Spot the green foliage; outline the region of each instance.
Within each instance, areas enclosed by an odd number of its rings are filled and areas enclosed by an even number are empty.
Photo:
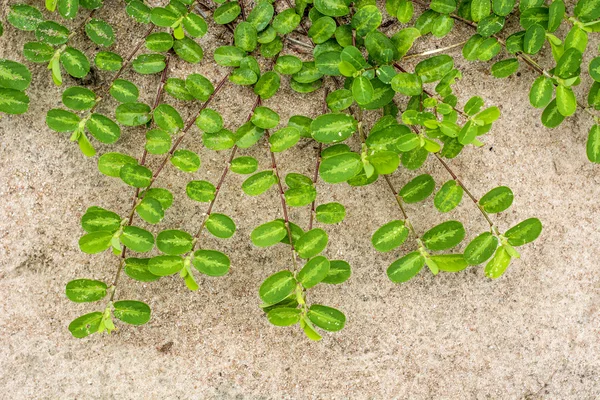
[[[236,234],[236,222],[228,215],[212,212],[216,201],[224,201],[218,194],[230,173],[245,175],[240,190],[251,197],[279,196],[284,219],[275,219],[250,228],[250,240],[258,249],[287,247],[291,263],[265,279],[258,290],[266,320],[276,326],[298,325],[310,340],[322,340],[321,331],[336,332],[346,326],[343,312],[325,305],[307,303],[307,292],[320,284],[341,284],[352,276],[348,262],[328,259],[329,234],[321,227],[344,222],[347,210],[341,202],[322,202],[330,183],[350,188],[372,185],[373,191],[387,184],[399,211],[371,234],[374,250],[394,256],[386,274],[393,283],[409,282],[426,266],[434,274],[459,272],[470,266],[485,264],[482,274],[497,279],[519,255],[515,247],[530,243],[542,233],[542,223],[531,217],[503,232],[492,218],[510,207],[516,197],[507,186],[499,186],[478,198],[464,186],[447,162],[468,146],[482,147],[500,114],[498,106],[488,106],[480,96],[459,100],[452,86],[463,77],[447,48],[408,56],[416,40],[445,37],[460,23],[473,31],[461,50],[465,60],[489,64],[492,77],[515,80],[523,63],[539,74],[528,91],[531,105],[542,110],[542,123],[554,128],[582,107],[594,118],[586,148],[588,159],[600,164],[600,121],[595,113],[600,107],[600,56],[583,65],[589,34],[600,31],[598,0],[578,0],[571,16],[563,1],[522,1],[515,15],[515,0],[433,0],[424,8],[408,0],[386,0],[385,9],[394,23],[411,24],[399,30],[382,27],[383,13],[373,1],[314,0],[290,7],[261,0],[248,10],[236,1],[217,1],[210,24],[196,12],[193,1],[172,0],[155,8],[140,0],[130,0],[123,7],[132,20],[150,27],[137,43],[120,43],[108,12],[103,21],[86,11],[101,8],[102,1],[46,0],[47,13],[26,4],[11,5],[1,29],[18,29],[25,38],[22,57],[30,63],[47,65],[53,84],[69,86],[61,92],[62,105],[46,111],[46,125],[76,144],[84,155],[94,157],[98,148],[98,169],[104,176],[118,178],[135,197],[130,211],[121,214],[95,206],[83,213],[79,248],[90,255],[109,251],[119,258],[113,284],[82,277],[66,284],[66,297],[77,303],[107,302],[103,308],[76,318],[68,327],[76,338],[116,329],[112,317],[126,324],[143,325],[151,319],[151,308],[141,301],[117,299],[125,278],[151,283],[176,273],[190,291],[200,290],[197,273],[210,277],[226,276],[232,267],[230,257],[220,250],[205,248],[204,229],[220,243]],[[0,114],[23,114],[31,102],[26,93],[33,77],[27,65],[2,59],[0,63]],[[204,166],[196,152],[200,142],[206,151],[230,151],[218,181],[200,180],[193,174],[184,189],[155,187],[162,170],[172,168],[192,174]],[[472,207],[490,226],[489,232],[470,232],[460,221],[450,220],[417,232],[413,213],[451,213],[458,207]],[[255,104],[246,122],[227,120],[230,114],[210,103],[226,85],[247,86],[251,96],[234,105]],[[206,208],[195,236],[175,226],[163,227],[175,199]],[[278,107],[278,91],[296,91],[294,101],[323,103],[323,111],[312,118],[297,114],[285,121]],[[277,157],[297,157],[306,142],[318,150],[311,176],[279,169]],[[211,37],[228,28],[233,36],[210,52],[213,60],[204,60],[203,39],[213,22],[222,26]],[[133,135],[143,138],[144,154],[140,159],[110,150],[109,146]],[[217,63],[220,81],[213,81],[213,72],[181,74],[183,63],[196,64],[204,61]],[[413,173],[431,159],[450,174],[438,184],[428,173]],[[311,207],[308,229],[289,219],[291,207]],[[585,107],[573,88],[584,82],[584,73],[593,81]],[[551,50],[555,65],[542,67],[532,58],[545,48]],[[258,169],[266,162],[256,155],[237,154],[257,146],[269,151],[268,169]],[[102,74],[102,86],[86,84],[86,78],[97,70]],[[395,190],[396,171],[402,170],[400,191]],[[367,128],[365,113],[380,118]],[[75,26],[72,20],[84,12],[82,26]],[[469,241],[462,254],[457,249],[466,237]],[[78,38],[86,36],[89,45],[80,45]],[[196,127],[202,135],[189,140]],[[413,65],[404,61],[408,58],[419,58]],[[214,167],[212,156],[202,160]],[[128,256],[132,252],[153,254]],[[303,166],[296,158],[291,165]]]

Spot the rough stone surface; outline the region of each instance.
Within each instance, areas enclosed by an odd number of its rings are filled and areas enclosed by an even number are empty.
[[[319,185],[319,202],[342,201],[347,207],[347,219],[339,226],[327,227],[331,240],[325,255],[350,261],[354,276],[345,285],[316,287],[309,300],[342,309],[348,317],[347,327],[317,343],[308,342],[299,328],[272,328],[260,312],[257,288],[265,277],[289,265],[289,253],[283,245],[261,250],[250,245],[249,234],[257,224],[282,216],[276,189],[254,199],[239,190],[244,177],[230,174],[214,211],[227,213],[236,220],[239,229],[232,240],[216,240],[203,236],[201,245],[226,251],[232,259],[231,273],[221,278],[200,278],[200,291],[191,294],[177,276],[146,284],[124,278],[117,297],[145,300],[153,307],[153,319],[143,327],[120,326],[111,336],[97,335],[81,340],[72,338],[66,327],[76,316],[95,310],[95,304],[71,304],[64,295],[65,283],[79,276],[111,281],[118,262],[111,254],[88,256],[78,251],[79,219],[87,207],[95,204],[124,214],[129,211],[132,189],[96,171],[96,159],[86,159],[64,134],[53,133],[44,124],[46,110],[60,106],[61,89],[54,87],[44,65],[31,65],[34,83],[28,92],[32,100],[30,112],[23,116],[4,116],[0,122],[0,374],[1,398],[133,398],[296,399],[304,398],[517,399],[594,399],[600,394],[599,294],[598,261],[600,180],[597,167],[585,158],[585,141],[592,119],[580,113],[552,131],[541,126],[539,112],[528,105],[528,86],[537,75],[522,65],[518,75],[500,81],[489,76],[489,63],[466,63],[457,48],[452,50],[464,77],[454,87],[462,105],[471,95],[481,95],[488,105],[499,105],[503,114],[480,148],[469,148],[449,163],[477,197],[498,185],[510,185],[516,196],[513,208],[493,217],[502,230],[534,215],[544,221],[544,234],[533,244],[521,247],[522,258],[512,263],[505,276],[492,282],[484,277],[482,266],[435,277],[425,271],[410,282],[396,287],[384,275],[388,264],[413,247],[410,241],[398,251],[380,255],[370,247],[370,235],[383,223],[399,217],[397,207],[382,181],[364,188]],[[218,180],[228,154],[204,150],[195,127],[182,145],[201,154],[201,170],[191,176],[167,166],[156,184],[171,189],[179,199],[158,228],[180,227],[194,232],[206,207],[185,199],[184,188],[189,179]],[[420,233],[445,219],[464,220],[470,240],[487,226],[473,204],[466,201],[448,215],[439,215],[430,201],[407,208]],[[172,61],[169,77],[201,72],[216,82],[226,71],[210,61],[215,47],[227,43],[232,36],[221,26],[200,40],[207,54],[199,66]],[[308,95],[293,94],[284,78],[281,93],[264,103],[280,112],[283,122],[293,114],[318,115],[323,91]],[[126,55],[147,28],[127,20],[120,1],[108,0],[97,16],[111,20],[119,32],[114,51]],[[254,98],[250,89],[228,85],[211,106],[222,111],[231,129],[244,122]],[[282,172],[313,173],[315,153],[312,143],[303,142],[292,150],[276,156]],[[126,129],[117,145],[98,147],[99,153],[121,151],[140,156],[145,136],[142,128]],[[6,26],[0,42],[0,56],[20,60],[22,45],[34,36]],[[450,178],[432,157],[419,172],[398,171],[392,178],[398,187],[418,173],[431,173],[439,186]],[[473,31],[459,25],[449,38],[420,40],[415,52],[464,41]],[[139,77],[127,70],[124,76],[140,84],[143,101],[152,102],[159,76]],[[239,152],[257,157],[263,169],[270,168],[265,144]],[[308,208],[293,210],[292,220],[307,227]],[[74,43],[93,55],[97,49],[88,41],[79,37]],[[544,65],[552,65],[549,48],[536,58]],[[166,99],[188,115],[196,108]],[[102,73],[92,87],[105,85],[112,75]],[[110,98],[99,109],[110,114],[115,104]],[[2,0],[2,17],[15,0]],[[590,85],[589,77],[578,90],[581,96]],[[84,19],[85,11],[70,26],[76,26]],[[150,157],[154,169],[161,157]],[[65,78],[65,86],[77,84],[70,78]],[[376,116],[368,114],[368,126]]]

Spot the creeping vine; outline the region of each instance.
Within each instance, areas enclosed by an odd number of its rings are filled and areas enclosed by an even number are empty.
[[[335,308],[312,302],[307,293],[318,284],[342,284],[352,276],[349,262],[327,258],[329,236],[323,226],[343,223],[347,209],[338,202],[320,203],[319,192],[336,183],[352,189],[382,180],[400,211],[370,236],[374,250],[394,254],[395,261],[387,266],[387,275],[392,283],[408,282],[426,266],[433,274],[456,273],[481,264],[486,278],[498,279],[520,255],[516,248],[536,240],[543,230],[538,218],[528,218],[505,230],[493,218],[510,207],[516,197],[508,186],[497,186],[478,198],[462,181],[450,162],[467,146],[482,147],[501,111],[478,96],[459,100],[452,88],[463,77],[450,54],[460,49],[464,59],[475,62],[495,62],[489,67],[494,78],[514,78],[522,63],[538,74],[528,94],[531,106],[542,109],[541,121],[552,129],[580,110],[593,119],[585,150],[590,161],[600,164],[600,56],[583,66],[589,35],[600,30],[600,0],[578,0],[573,8],[562,0],[417,0],[385,0],[385,15],[374,0],[285,0],[215,1],[166,0],[154,8],[144,0],[115,1],[110,10],[102,9],[103,0],[45,0],[45,11],[27,4],[12,4],[7,11],[5,28],[24,31],[23,57],[29,65],[9,59],[0,59],[0,112],[11,118],[28,111],[30,99],[26,92],[33,78],[29,68],[46,67],[55,86],[66,85],[61,97],[64,107],[47,110],[46,123],[50,130],[69,137],[86,157],[95,158],[100,174],[117,179],[134,189],[130,210],[123,215],[99,206],[90,206],[81,218],[80,250],[91,255],[111,251],[118,258],[112,284],[89,278],[74,279],[66,284],[66,297],[77,303],[93,303],[108,298],[106,306],[79,316],[70,323],[69,330],[77,338],[117,329],[113,320],[140,326],[151,320],[151,306],[142,301],[119,298],[120,288],[132,281],[155,282],[177,273],[191,292],[199,289],[197,274],[224,279],[232,267],[230,258],[221,251],[203,246],[203,231],[226,241],[238,230],[233,217],[213,211],[222,188],[230,174],[248,175],[240,187],[247,196],[263,196],[273,189],[281,204],[280,217],[253,228],[249,239],[258,248],[280,245],[290,254],[289,265],[258,284],[259,310],[275,326],[298,325],[310,340],[322,340],[322,331],[339,331],[346,325],[346,316]],[[171,167],[193,175],[200,169],[200,156],[182,144],[197,127],[204,149],[230,152],[216,183],[193,179],[173,191],[157,186],[162,172]],[[488,231],[467,233],[463,223],[451,218],[422,232],[415,229],[419,211],[407,212],[407,205],[430,200],[441,214],[452,213],[466,195],[489,226]],[[252,97],[238,101],[251,109],[248,116],[235,130],[211,104],[229,83],[250,88]],[[207,206],[195,233],[160,225],[171,205],[182,195]],[[294,115],[284,122],[276,110],[262,104],[275,96],[284,84],[297,93],[298,101],[314,103],[316,116]],[[277,158],[296,145],[313,147],[316,151],[311,175],[282,171]],[[140,158],[118,152],[97,153],[97,143],[112,145],[121,139],[122,129],[143,129],[145,136]],[[110,20],[124,11],[143,35],[121,54],[112,51],[117,37]],[[456,22],[476,31],[470,38],[444,47],[410,52],[417,39],[428,43],[450,34]],[[397,171],[417,171],[430,157],[450,175],[440,186],[429,173],[417,174],[397,189],[391,176]],[[175,57],[194,65],[213,62],[224,69],[217,83],[196,72],[178,78],[172,62]],[[140,89],[125,73],[158,76],[153,104],[140,101]],[[258,172],[259,160],[239,153],[254,146],[266,146],[271,167]],[[306,231],[290,217],[292,207],[307,207],[310,212]],[[210,56],[205,55],[201,40],[210,29],[219,45]],[[556,65],[544,68],[535,56],[548,45]],[[585,102],[576,98],[574,87],[585,83],[587,75],[593,80]],[[102,85],[87,85],[83,79],[95,71],[102,75]],[[88,39],[101,49],[84,52],[75,46]],[[166,95],[184,105],[190,116],[185,120]],[[138,220],[161,228],[156,233],[139,227]],[[518,18],[520,30],[509,33],[505,27]],[[400,247],[406,243],[413,250],[405,254]],[[0,20],[0,37],[5,26]],[[59,23],[56,13],[67,22]]]

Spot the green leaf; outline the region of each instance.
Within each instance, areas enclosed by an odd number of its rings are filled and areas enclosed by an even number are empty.
[[[405,225],[404,221],[395,220],[381,226],[373,235],[371,241],[375,250],[382,252],[388,252],[398,247],[403,244],[408,236],[409,231]]]
[[[566,117],[574,114],[577,108],[577,101],[574,93],[572,88],[563,86],[564,85],[558,85],[556,88],[556,105],[558,110],[560,114]]]
[[[0,88],[0,112],[8,114],[22,114],[27,112],[29,104],[29,98],[26,94],[19,90],[11,89]]]
[[[471,19],[476,22],[481,20],[489,15],[491,11],[491,5],[490,0],[471,0]]]
[[[106,250],[110,247],[113,234],[112,232],[104,231],[97,231],[85,235],[80,238],[79,243],[79,247],[82,252],[89,254],[94,254],[102,252]]]
[[[142,54],[132,61],[132,67],[137,73],[146,75],[149,74],[154,74],[162,72],[166,66],[166,59],[164,55],[160,54]]]
[[[317,255],[324,250],[327,245],[328,240],[328,236],[326,232],[319,228],[315,228],[305,233],[295,243],[297,252],[300,257],[306,259],[311,258]]]
[[[122,66],[123,60],[121,56],[115,53],[107,51],[101,51],[96,54],[94,61],[98,69],[108,71],[118,71]]]
[[[66,296],[72,301],[80,303],[85,302],[93,302],[101,299],[105,297],[107,292],[107,285],[103,282],[96,280],[82,279],[78,279],[69,282],[66,286]]]
[[[168,209],[172,205],[173,201],[173,197],[172,193],[168,190],[163,188],[152,188],[147,190],[142,193],[146,198],[152,198],[158,200],[164,210]]]
[[[180,149],[175,151],[170,159],[171,163],[177,168],[182,171],[187,172],[193,172],[197,171],[200,167],[201,162],[199,156],[195,153],[189,150]]]
[[[426,247],[431,250],[444,250],[449,249],[459,244],[465,238],[465,230],[462,224],[458,221],[447,221],[430,229],[422,236],[422,240]]]
[[[184,267],[184,260],[179,256],[162,255],[151,258],[148,263],[148,269],[150,273],[156,276],[166,276],[174,274],[181,271]]]
[[[178,20],[178,16],[173,12],[165,8],[159,7],[154,7],[151,12],[151,16],[150,18],[152,23],[160,27],[170,27],[174,25]]]
[[[145,124],[151,120],[151,109],[147,104],[141,103],[128,102],[121,104],[116,108],[115,113],[115,117],[117,121],[121,124],[125,126],[139,126]]]
[[[57,109],[52,109],[47,112],[46,118],[46,123],[49,128],[57,132],[70,132],[75,131],[78,127],[80,122],[80,118],[75,114],[71,112],[65,110]]]
[[[291,207],[302,207],[312,203],[316,199],[317,193],[315,188],[311,186],[301,186],[297,187],[291,188],[284,193],[286,204]]]
[[[379,151],[371,153],[367,158],[367,161],[374,167],[375,171],[379,174],[390,174],[394,172],[399,167],[400,161],[397,152],[391,151]]]
[[[579,0],[576,5],[574,11],[575,15],[583,22],[589,22],[600,18],[600,1],[596,0]]]
[[[100,325],[103,318],[103,313],[99,312],[92,312],[79,317],[74,320],[70,323],[68,328],[72,335],[76,338],[83,338],[88,336],[98,331]]]
[[[500,16],[508,16],[511,12],[516,4],[516,0],[492,0],[492,8],[494,13]]]
[[[145,149],[151,154],[164,154],[168,152],[171,147],[171,136],[167,133],[160,129],[154,129],[146,132],[146,140]]]
[[[85,31],[87,35],[94,43],[102,46],[107,47],[111,46],[114,42],[115,38],[113,28],[109,24],[104,21],[98,19],[92,18],[85,26]]]
[[[319,174],[324,181],[328,183],[340,183],[348,180],[360,173],[363,167],[360,155],[350,152],[326,158],[323,160],[319,168]]]
[[[296,281],[293,274],[289,271],[285,270],[276,273],[267,278],[261,285],[259,289],[259,295],[262,301],[267,304],[275,304],[283,300],[291,294],[296,289]]]
[[[199,74],[194,73],[187,76],[185,84],[187,91],[195,98],[203,102],[207,101],[214,91],[214,87],[209,79]]]
[[[15,4],[11,5],[6,20],[14,27],[20,30],[27,31],[34,31],[39,24],[43,22],[43,14],[36,8],[32,6],[24,4]]]
[[[498,240],[491,232],[484,232],[472,240],[465,249],[464,254],[465,259],[469,265],[478,265],[488,260],[494,253],[498,245]]]
[[[346,109],[351,106],[354,100],[353,96],[351,91],[346,89],[341,89],[330,92],[327,96],[326,101],[328,106],[332,111],[337,112]]]
[[[546,39],[545,34],[545,30],[541,25],[537,24],[533,24],[527,28],[525,33],[524,40],[523,51],[528,54],[535,54],[541,50]]]
[[[433,10],[439,13],[446,14],[448,14],[452,12],[456,9],[456,1],[454,0],[432,0],[429,6]]]
[[[398,92],[407,96],[416,96],[421,94],[423,90],[421,80],[419,76],[415,74],[409,73],[399,73],[392,79],[391,84],[394,91]]]
[[[156,32],[147,36],[145,40],[145,44],[148,49],[152,51],[159,52],[165,52],[169,50],[173,47],[174,41],[173,36],[166,32]]]
[[[86,123],[86,127],[91,134],[99,141],[103,143],[111,144],[116,142],[120,138],[121,131],[118,125],[109,118],[97,113],[93,113],[90,117]]]
[[[261,247],[266,247],[271,246],[281,241],[287,234],[287,230],[284,222],[279,220],[275,220],[261,225],[254,229],[251,234],[251,239],[254,245]]]
[[[508,240],[508,243],[513,246],[521,246],[525,244],[529,243],[535,240],[541,233],[542,229],[542,225],[539,219],[535,218],[532,218],[525,220],[506,231],[504,235]]]
[[[542,114],[542,118],[541,119],[545,127],[552,128],[556,127],[561,124],[564,119],[564,115],[559,112],[557,105],[557,101],[558,100],[554,99],[547,105]]]
[[[230,168],[232,172],[240,174],[249,174],[253,173],[257,170],[258,166],[258,162],[255,158],[248,156],[242,156],[236,158],[232,160]]]
[[[223,25],[229,23],[233,21],[237,18],[241,11],[240,5],[235,1],[231,1],[224,4],[220,6],[214,11],[213,16],[215,23]]]
[[[203,57],[203,51],[200,45],[199,45],[193,40],[186,36],[175,41],[173,45],[173,49],[178,56],[183,60],[187,62],[195,64],[200,62]]]
[[[309,289],[315,286],[322,281],[328,274],[330,267],[330,261],[326,258],[322,256],[318,256],[309,260],[297,275],[297,279],[302,285],[305,289]]]
[[[302,69],[302,61],[297,57],[290,55],[285,55],[277,58],[276,64],[275,64],[274,68],[278,73],[288,75],[292,75],[298,72]]]
[[[243,50],[248,52],[252,52],[256,47],[258,43],[257,40],[257,31],[253,24],[249,22],[242,21],[236,26],[234,34],[234,39],[235,45]]]
[[[341,260],[330,260],[330,267],[327,275],[322,281],[322,283],[333,284],[339,284],[344,282],[350,278],[351,274],[351,268],[349,264],[345,261]]]
[[[49,62],[52,58],[55,51],[53,47],[48,44],[43,43],[39,42],[27,42],[23,47],[23,54],[26,59],[32,62],[37,63],[45,63]]]
[[[149,232],[145,230],[138,227],[132,226],[126,226],[123,228],[123,232],[120,237],[120,241],[127,247],[132,250],[141,253],[150,251],[154,246],[154,239],[153,235]]]
[[[590,129],[588,136],[586,147],[586,152],[588,159],[592,162],[596,163],[600,163],[600,125],[593,125]]]
[[[328,16],[324,16],[316,20],[312,25],[308,31],[308,33],[314,43],[317,44],[323,43],[329,39],[334,35],[336,28],[336,24],[333,18]]]
[[[252,123],[260,128],[265,129],[271,129],[275,127],[279,124],[280,119],[278,114],[270,108],[261,106],[255,108],[254,112],[251,118]]]
[[[121,300],[113,303],[114,311],[114,316],[118,319],[126,323],[134,325],[142,325],[148,322],[151,317],[151,311],[149,306],[143,302],[128,300]]]
[[[125,266],[124,270],[127,275],[131,278],[138,281],[145,282],[150,282],[158,280],[160,277],[153,274],[149,271],[149,263],[150,259],[146,258],[127,258],[125,261]]]
[[[89,61],[85,55],[80,51],[71,47],[67,47],[60,55],[60,61],[62,65],[68,74],[76,78],[82,78],[86,76],[90,70],[90,65]]]
[[[425,199],[430,196],[433,192],[435,188],[435,182],[432,177],[428,174],[423,174],[414,178],[402,187],[398,195],[402,197],[403,201],[407,203],[414,203],[419,202]]]
[[[460,203],[462,199],[464,191],[462,187],[455,182],[457,181],[451,180],[445,183],[436,194],[434,200],[434,205],[440,212],[445,213],[450,211],[457,207]]]
[[[479,206],[483,208],[486,212],[491,213],[498,213],[503,211],[509,208],[513,201],[514,197],[513,193],[510,188],[504,186],[500,186],[493,189],[484,195],[479,201]]]
[[[502,60],[492,65],[491,70],[492,75],[497,78],[504,78],[509,76],[515,73],[519,68],[519,62],[515,57],[510,59]]]
[[[290,148],[294,146],[300,139],[300,133],[295,127],[289,126],[277,131],[269,137],[270,148],[272,152],[281,152]]]
[[[88,233],[100,231],[104,231],[112,233],[116,232],[120,228],[121,220],[118,214],[104,209],[88,209],[81,219],[82,228]]]
[[[423,83],[435,82],[441,80],[446,74],[452,70],[454,63],[452,57],[445,55],[440,55],[429,58],[418,63],[415,68],[415,73],[420,76]]]
[[[216,190],[215,186],[211,183],[207,181],[190,181],[186,187],[186,192],[189,198],[195,201],[202,202],[210,202],[215,198]]]
[[[547,106],[551,101],[554,90],[554,86],[551,79],[544,76],[539,76],[534,82],[532,86],[529,94],[529,98],[531,105],[537,108],[543,108]]]
[[[96,96],[94,92],[86,88],[80,87],[70,87],[63,92],[62,99],[64,105],[74,110],[87,110],[93,107],[96,102]]]
[[[195,268],[202,273],[209,276],[221,276],[226,275],[230,267],[230,260],[228,256],[221,252],[213,250],[203,250],[195,251],[192,261]]]
[[[369,103],[372,100],[374,93],[373,87],[369,79],[368,79],[363,76],[359,76],[353,80],[352,88],[352,92],[353,96],[357,103],[361,105]],[[317,117],[316,121],[317,119],[321,117]]]
[[[266,170],[255,174],[245,180],[242,185],[242,190],[247,194],[251,196],[257,196],[265,192],[278,181],[276,176],[272,170]]]
[[[177,78],[168,78],[166,83],[164,87],[165,92],[166,92],[175,98],[180,100],[189,101],[194,99],[187,89],[185,84],[185,80]]]
[[[505,271],[509,265],[511,260],[510,256],[507,252],[504,247],[500,246],[496,251],[492,259],[486,264],[485,271],[485,275],[490,278],[494,279],[500,277]]]
[[[239,67],[241,61],[246,55],[245,51],[236,47],[232,46],[222,46],[215,49],[214,54],[214,59],[216,63],[222,66],[233,67]]]
[[[157,248],[162,252],[168,255],[180,255],[188,252],[192,249],[193,243],[193,237],[187,232],[179,230],[164,230],[157,235],[156,240]]]
[[[160,128],[169,133],[173,134],[184,128],[184,123],[182,118],[175,108],[167,104],[159,104],[153,112],[153,116],[155,124]]]
[[[126,11],[128,15],[138,22],[148,24],[151,20],[151,8],[144,4],[142,0],[130,0],[126,7]]]
[[[381,24],[383,18],[381,13],[378,8],[374,5],[367,5],[358,9],[352,18],[351,25],[356,31],[356,35],[362,37],[366,36],[367,34],[376,30]]]
[[[257,82],[254,87],[254,93],[260,96],[263,101],[271,97],[276,93],[279,88],[280,84],[280,78],[278,74],[272,71],[269,71],[262,75]]]
[[[208,30],[208,26],[205,20],[200,16],[194,13],[190,12],[184,17],[183,21],[183,25],[187,33],[191,36],[196,38],[204,36]]]
[[[290,326],[295,324],[299,322],[301,314],[301,310],[296,308],[279,307],[271,310],[267,312],[267,318],[272,325],[279,326]]]
[[[44,43],[55,46],[58,46],[66,43],[68,39],[69,31],[66,27],[55,22],[51,21],[45,21],[38,24],[35,29],[35,35],[37,40]]]
[[[322,223],[329,224],[334,224],[339,223],[343,221],[346,215],[346,211],[343,205],[339,203],[335,202],[322,204],[316,207],[315,213],[316,220]]]
[[[206,227],[209,232],[216,237],[225,239],[229,238],[233,236],[236,230],[236,226],[234,222],[231,218],[226,215],[217,213],[212,213],[209,217],[206,222]]]
[[[263,31],[269,24],[274,14],[274,8],[269,1],[263,0],[259,0],[255,6],[250,12],[247,16],[246,21],[250,23],[255,27],[258,32]]]
[[[273,18],[272,26],[278,33],[282,35],[286,35],[292,32],[300,23],[301,17],[296,13],[294,9],[289,8],[279,13]]]
[[[432,261],[437,268],[442,271],[449,272],[458,272],[464,270],[468,265],[464,258],[462,254],[445,254],[441,255],[435,255],[430,257],[426,262],[430,262]]]
[[[339,17],[347,15],[349,13],[349,9],[347,3],[343,0],[314,0],[314,7],[321,13],[328,16],[335,17]]]
[[[130,156],[124,154],[118,153],[106,153],[100,156],[98,160],[98,168],[100,172],[108,176],[115,177],[120,177],[120,171],[123,166],[128,164],[137,165],[138,163],[136,159]]]
[[[122,166],[119,172],[119,177],[127,184],[134,187],[139,188],[143,188],[149,186],[152,180],[152,174],[151,170],[144,166],[132,164],[126,164]]]
[[[316,304],[313,304],[310,308],[307,315],[311,322],[317,326],[327,331],[334,332],[343,329],[346,321],[346,318],[342,312],[334,308]]]
[[[0,87],[22,91],[28,88],[31,82],[31,74],[28,68],[24,65],[20,63],[4,59],[0,59]]]
[[[339,113],[321,115],[313,120],[310,127],[312,137],[319,142],[324,143],[336,143],[347,139],[356,131],[358,123],[353,117],[347,114]]]
[[[553,73],[561,78],[566,79],[572,78],[577,76],[581,74],[582,53],[578,49],[574,48],[568,48],[563,54],[558,61],[555,69]],[[594,76],[594,72],[592,66],[594,64],[594,60],[591,61],[589,71],[591,76],[595,79]],[[596,75],[596,77],[600,77],[600,75]]]
[[[425,264],[425,259],[419,252],[415,251],[408,254],[392,263],[387,270],[387,274],[390,280],[395,283],[400,283],[408,281],[418,274]]]
[[[136,211],[140,217],[145,221],[152,224],[156,224],[160,222],[164,217],[164,211],[160,202],[153,198],[149,197],[145,197],[136,207]]]

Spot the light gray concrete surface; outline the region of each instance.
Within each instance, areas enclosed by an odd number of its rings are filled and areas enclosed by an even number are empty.
[[[485,139],[485,147],[466,149],[451,165],[477,197],[497,185],[509,185],[516,195],[514,206],[494,218],[502,230],[532,215],[541,218],[545,231],[535,243],[521,248],[522,259],[514,262],[501,280],[486,280],[481,267],[435,277],[425,271],[408,283],[394,286],[384,274],[389,263],[411,249],[410,241],[398,251],[380,255],[370,247],[370,236],[378,226],[399,216],[393,199],[382,182],[363,188],[319,185],[319,202],[340,201],[347,206],[348,217],[340,226],[326,227],[331,236],[326,256],[347,259],[353,267],[353,277],[344,285],[318,287],[311,291],[310,300],[342,309],[348,317],[347,328],[316,343],[309,342],[298,327],[272,328],[260,312],[257,288],[265,277],[289,265],[289,253],[283,245],[261,250],[250,245],[249,234],[256,225],[282,215],[275,188],[255,199],[244,195],[240,188],[243,177],[230,174],[214,211],[229,213],[237,222],[238,232],[228,241],[205,238],[204,246],[225,250],[233,260],[230,274],[221,278],[200,278],[200,291],[191,294],[177,276],[146,284],[125,278],[117,297],[144,300],[153,308],[153,320],[143,327],[120,326],[111,336],[97,335],[81,340],[72,338],[66,327],[74,317],[95,310],[94,304],[73,304],[63,295],[66,282],[79,276],[111,281],[118,262],[111,254],[88,256],[78,251],[79,219],[87,207],[95,204],[124,214],[129,211],[132,189],[96,171],[96,159],[86,159],[64,134],[53,133],[44,124],[46,110],[60,106],[60,89],[53,86],[45,66],[31,65],[34,83],[28,91],[33,103],[25,116],[4,116],[0,122],[0,399],[59,398],[366,399],[595,399],[600,393],[598,264],[600,179],[598,166],[590,164],[585,157],[585,141],[591,118],[578,114],[553,131],[541,126],[539,112],[528,105],[528,86],[537,75],[522,65],[519,76],[497,81],[488,74],[489,63],[466,63],[457,50],[450,51],[465,75],[455,86],[462,105],[471,95],[481,95],[488,105],[499,105],[503,115]],[[184,146],[200,153],[203,163],[199,172],[189,175],[168,166],[157,183],[173,191],[178,199],[158,228],[181,227],[193,232],[205,207],[185,199],[184,186],[191,178],[217,181],[228,154],[204,150],[197,129],[184,141]],[[485,229],[485,222],[467,200],[447,216],[436,213],[431,200],[408,209],[419,232],[452,217],[465,222],[469,240]],[[199,67],[176,61],[170,66],[169,77],[201,72],[216,82],[226,71],[211,61],[213,49],[231,39],[223,27],[215,27],[201,42],[207,53]],[[303,96],[292,92],[284,78],[281,93],[264,103],[280,112],[283,121],[293,114],[318,115],[322,92]],[[110,19],[119,30],[115,51],[124,55],[145,29],[126,18],[120,1],[108,0],[98,17]],[[227,116],[229,128],[239,126],[251,108],[251,90],[228,85],[213,105]],[[282,172],[313,173],[315,152],[311,145],[276,155]],[[19,50],[34,34],[17,32],[9,26],[0,41],[0,57],[22,60]],[[117,150],[140,156],[143,144],[143,129],[124,129],[119,144],[99,147],[99,153]],[[419,172],[398,171],[392,179],[398,187],[418,173],[431,172],[439,186],[450,177],[431,158]],[[420,41],[417,49],[425,50],[462,41],[473,32],[459,26],[448,39]],[[159,78],[124,74],[139,83],[144,101],[150,102]],[[267,150],[263,145],[240,152],[258,157],[262,168],[268,168]],[[307,227],[308,208],[292,211],[292,220]],[[166,98],[187,116],[195,109]],[[550,52],[546,48],[538,58],[543,65],[551,65]],[[82,38],[78,45],[94,54],[95,47]],[[115,102],[107,100],[100,109],[110,114]],[[161,157],[151,157],[150,164],[155,167]],[[2,0],[3,11],[14,0]],[[591,85],[585,79],[580,94]],[[589,46],[597,49],[597,38]]]

